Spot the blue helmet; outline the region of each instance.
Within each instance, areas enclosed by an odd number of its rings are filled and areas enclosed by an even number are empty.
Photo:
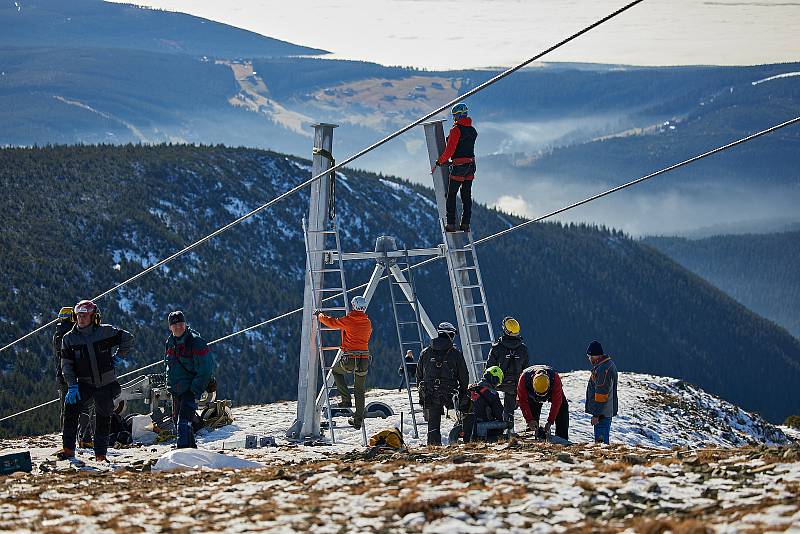
[[[461,102],[453,106],[451,112],[455,120],[468,117],[469,109],[465,103]]]

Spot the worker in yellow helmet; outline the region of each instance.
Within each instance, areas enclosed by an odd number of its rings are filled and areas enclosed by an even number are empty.
[[[568,402],[564,393],[560,376],[552,367],[544,365],[534,365],[524,370],[519,379],[517,389],[517,395],[521,410],[526,420],[528,429],[536,431],[538,437],[547,437],[553,424],[556,428],[555,434],[568,441],[569,417],[569,411]],[[547,420],[543,428],[539,426],[541,410],[544,402],[550,402],[551,406]]]
[[[489,352],[486,367],[499,366],[503,373],[503,380],[496,388],[498,392],[503,392],[503,412],[504,420],[511,423],[511,429],[513,430],[514,413],[517,406],[517,386],[521,373],[529,364],[529,356],[527,347],[522,339],[520,323],[514,317],[506,316],[501,323],[502,336],[494,342]]]

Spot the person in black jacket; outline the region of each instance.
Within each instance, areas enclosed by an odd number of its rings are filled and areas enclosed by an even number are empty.
[[[421,353],[416,372],[417,385],[420,397],[420,404],[425,411],[428,424],[427,445],[441,445],[441,418],[444,406],[450,409],[459,408],[462,412],[467,410],[469,400],[467,395],[468,371],[462,352],[453,346],[453,341],[457,329],[450,323],[444,321],[437,326],[438,335]],[[453,396],[457,397],[458,407],[453,401]]]
[[[514,414],[517,407],[517,388],[519,377],[529,364],[529,356],[527,347],[523,342],[520,333],[520,326],[518,321],[512,317],[505,317],[502,322],[502,336],[492,345],[487,360],[486,367],[497,366],[503,371],[503,379],[497,390],[503,392],[504,420],[509,421],[513,430]]]
[[[446,147],[435,163],[431,173],[435,170],[436,166],[448,165],[448,189],[446,199],[446,224],[445,228],[446,232],[470,231],[472,204],[471,189],[476,169],[474,144],[478,134],[472,123],[467,105],[463,103],[457,103],[451,110],[454,123],[447,137]],[[460,188],[462,207],[462,214],[460,226],[456,226],[456,198]]]
[[[63,432],[64,424],[65,405],[64,401],[68,390],[68,385],[62,371],[62,338],[74,327],[73,314],[73,307],[67,306],[60,309],[52,341],[53,360],[56,380],[60,398],[60,428]],[[94,399],[90,399],[82,404],[81,413],[79,414],[77,436],[79,447],[92,447],[94,431],[93,426]]]
[[[501,436],[507,426],[504,420],[503,408],[498,394],[495,388],[503,381],[503,371],[497,366],[493,366],[486,369],[481,381],[468,387],[471,403],[471,411],[464,420],[464,442],[483,440],[488,441],[494,441]]]
[[[115,367],[130,353],[133,343],[133,337],[129,332],[108,324],[101,324],[99,307],[91,301],[83,300],[74,307],[73,313],[76,325],[62,338],[61,364],[63,376],[68,386],[65,397],[64,426],[62,433],[63,448],[55,455],[60,459],[74,458],[79,415],[84,404],[90,399],[95,399],[95,432],[93,445],[96,461],[106,461],[111,414],[114,408],[114,399],[122,391],[116,375]]]

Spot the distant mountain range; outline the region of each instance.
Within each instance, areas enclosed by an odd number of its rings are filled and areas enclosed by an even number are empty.
[[[0,146],[88,143],[198,143],[267,148],[295,154],[309,154],[312,123],[323,121],[341,125],[337,133],[337,154],[351,154],[494,76],[498,71],[473,70],[432,72],[360,62],[319,59],[323,51],[287,43],[197,17],[93,0],[30,0],[0,6],[0,82]],[[519,72],[469,99],[480,135],[477,146],[479,157],[475,195],[487,203],[525,215],[541,214],[613,184],[629,180],[797,115],[800,98],[800,63],[743,67],[638,68],[619,65],[548,64]],[[797,223],[798,173],[795,156],[800,148],[800,127],[793,127],[671,174],[632,192],[572,213],[567,220],[598,221],[638,235],[683,232],[699,227],[781,216]],[[360,160],[363,168],[425,182],[427,161],[421,140],[405,137]]]
[[[796,337],[800,338],[800,240],[800,231],[757,235],[721,235],[695,240],[673,237],[647,237],[643,242],[657,249],[674,260],[718,287],[752,310],[784,327]]]
[[[493,320],[512,314],[519,319],[534,362],[550,363],[560,370],[586,369],[585,347],[595,337],[615,356],[619,369],[679,377],[777,422],[800,410],[795,390],[800,376],[800,342],[658,252],[613,230],[575,225],[539,224],[480,246],[478,250]],[[309,177],[309,161],[266,151],[212,147],[127,145],[0,149],[0,179],[4,185],[0,211],[4,216],[0,244],[7,253],[0,256],[0,338],[8,342],[52,318],[59,308],[108,288]],[[167,311],[182,307],[193,326],[211,340],[301,306],[304,257],[300,220],[307,211],[307,194],[297,194],[99,302],[106,320],[137,332],[129,368],[161,359]],[[348,169],[337,181],[337,208],[345,251],[371,250],[379,235],[395,235],[402,247],[429,247],[441,242],[431,189],[386,177]],[[300,319],[297,315],[214,346],[219,363],[220,394],[241,404],[295,398]],[[54,397],[49,360],[49,335],[42,333],[0,354],[0,413],[5,414]],[[370,310],[375,326],[370,386],[395,387],[399,357],[387,287],[381,287]],[[434,321],[455,319],[444,265],[436,264],[419,269],[416,278],[421,299]],[[4,435],[54,430],[56,410],[22,416],[0,429]],[[476,205],[474,219],[476,238],[507,228],[520,219]],[[366,262],[346,267],[350,287],[366,282],[373,266]]]

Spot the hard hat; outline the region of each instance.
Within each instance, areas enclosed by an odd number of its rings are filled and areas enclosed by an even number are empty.
[[[354,310],[362,311],[366,310],[368,305],[366,299],[362,296],[354,296],[351,301],[351,305]]]
[[[63,320],[67,319],[71,321],[73,313],[73,309],[74,308],[66,306],[68,307],[62,307],[59,312],[58,315],[58,319]]]
[[[505,334],[511,336],[518,336],[520,332],[520,326],[518,321],[512,317],[508,316],[503,319],[502,324],[502,329]]]
[[[99,311],[97,305],[90,300],[80,300],[74,307],[73,311],[75,314],[82,313],[95,313]]]
[[[502,370],[499,366],[493,366],[486,369],[483,376],[484,378],[492,383],[496,386],[502,383],[504,378],[504,374]]]
[[[548,375],[546,371],[543,370],[536,373],[533,379],[533,387],[536,394],[541,395],[545,395],[549,391],[550,385],[550,380]]]
[[[465,103],[461,102],[454,105],[451,111],[452,114],[455,119],[464,118],[468,116],[469,110]]]
[[[72,317],[73,322],[77,322],[77,313],[87,313],[92,314],[92,323],[96,325],[100,325],[101,316],[99,308],[95,303],[90,300],[80,300],[74,307]]]
[[[447,322],[440,322],[436,330],[440,333],[445,333],[451,336],[451,338],[455,336],[457,331],[455,327],[451,323]]]

